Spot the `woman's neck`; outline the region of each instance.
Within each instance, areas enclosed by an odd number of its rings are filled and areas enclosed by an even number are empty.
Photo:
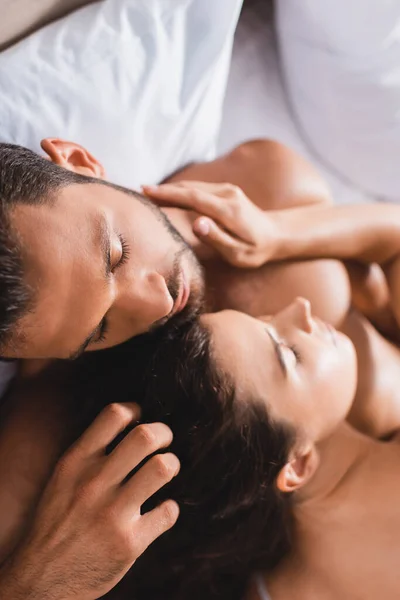
[[[329,438],[319,445],[320,464],[312,480],[296,495],[293,506],[293,545],[291,553],[286,557],[276,570],[264,575],[272,598],[287,599],[289,589],[297,588],[299,598],[316,599],[324,596],[337,598],[334,590],[331,595],[326,596],[327,585],[319,566],[323,547],[324,563],[330,560],[329,549],[332,544],[332,527],[337,529],[337,510],[340,510],[340,521],[351,522],[354,514],[354,504],[362,500],[363,489],[358,484],[360,479],[357,475],[373,449],[379,443],[359,433],[344,422]]]
[[[331,502],[332,497],[342,492],[343,487],[347,487],[351,475],[365,459],[378,442],[360,433],[345,422],[343,422],[330,437],[319,444],[317,448],[319,453],[319,465],[315,474],[308,484],[297,493],[293,511],[303,514],[308,513],[308,508],[314,509],[316,505],[322,506],[326,501]]]

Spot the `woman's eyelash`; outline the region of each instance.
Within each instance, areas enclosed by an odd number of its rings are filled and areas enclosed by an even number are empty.
[[[120,267],[127,262],[126,261],[129,259],[130,253],[130,248],[128,243],[125,238],[122,234],[118,234],[119,239],[121,244],[122,251],[120,260],[116,266]]]
[[[297,347],[298,346],[292,345],[290,346],[289,346],[291,351],[292,351],[295,357],[297,362],[300,363],[301,363],[301,355]]]

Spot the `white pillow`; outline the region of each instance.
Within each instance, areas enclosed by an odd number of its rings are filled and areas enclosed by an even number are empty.
[[[21,144],[39,152],[39,139],[49,136],[58,136],[81,143],[102,161],[111,180],[127,186],[156,182],[188,162],[210,158],[214,154],[229,66],[232,42],[242,0],[106,0],[86,7],[48,26],[1,54],[0,63],[0,140]]]
[[[342,176],[378,197],[400,201],[400,0],[280,0],[276,2],[278,38],[285,79],[293,111],[306,137],[320,156]]]
[[[289,107],[281,76],[281,72],[277,50],[274,24],[270,16],[270,3],[261,2],[245,6],[236,31],[231,67],[224,104],[218,147],[218,154],[223,154],[238,144],[253,138],[264,138],[274,139],[290,147],[313,163],[328,184],[335,202],[356,204],[373,201],[373,197],[362,192],[355,186],[345,181],[318,159],[305,142],[296,125]]]

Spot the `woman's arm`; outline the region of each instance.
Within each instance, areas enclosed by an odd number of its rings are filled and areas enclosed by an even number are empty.
[[[260,210],[238,187],[227,184],[214,184],[190,181],[145,188],[145,192],[155,200],[164,205],[173,204],[180,207],[194,210],[201,215],[192,223],[193,231],[203,242],[212,247],[228,262],[236,267],[257,268],[270,261],[327,258],[358,261],[365,264],[376,263],[381,266],[386,276],[390,292],[391,306],[396,322],[400,324],[400,206],[385,204],[354,206],[313,206],[267,211]]]
[[[388,204],[370,204],[351,206],[333,206],[325,205],[303,206],[281,210],[262,210],[251,201],[239,187],[229,184],[217,184],[189,181],[143,188],[146,193],[161,204],[195,210],[200,216],[193,224],[196,234],[218,250],[230,262],[242,267],[258,267],[266,262],[290,259],[333,258],[344,260],[352,259],[367,263],[375,262],[383,265],[395,259],[400,254],[400,206]]]
[[[383,266],[397,259],[400,254],[400,206],[385,204],[369,204],[353,206],[337,206],[321,208],[300,208],[266,214],[269,221],[268,226],[269,231],[275,227],[275,237],[270,253],[269,260],[280,260],[292,258],[311,258],[330,257],[344,260],[351,259],[366,263],[375,262]]]
[[[391,309],[398,325],[400,322],[400,206],[379,204],[375,205],[331,207],[320,209],[297,209],[269,214],[276,221],[277,229],[276,241],[273,245],[272,260],[296,258],[306,258],[329,257],[345,260],[350,259],[365,263],[376,263],[380,265],[386,277],[390,296]]]

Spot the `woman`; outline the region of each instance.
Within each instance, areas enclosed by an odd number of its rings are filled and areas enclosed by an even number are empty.
[[[328,598],[395,598],[399,590],[395,566],[400,550],[396,529],[400,524],[398,512],[400,461],[397,441],[379,442],[356,431],[345,422],[357,388],[357,359],[351,339],[311,315],[310,303],[300,298],[274,317],[258,319],[231,310],[203,316],[179,335],[173,332],[153,349],[149,339],[146,353],[136,342],[112,351],[115,358],[88,357],[101,375],[92,391],[86,388],[83,396],[105,401],[115,392],[141,400],[144,420],[164,420],[174,432],[173,450],[182,458],[181,474],[154,499],[148,508],[173,493],[180,505],[181,516],[177,525],[154,545],[139,561],[112,597],[123,598],[243,598],[253,572],[264,572],[272,598],[292,598],[294,589],[298,599]],[[250,598],[263,600],[255,589],[249,589]],[[148,572],[155,574],[149,583]]]
[[[299,598],[373,598],[379,593],[385,597],[395,597],[398,589],[386,554],[382,556],[379,577],[371,577],[377,546],[383,537],[391,557],[399,552],[396,539],[390,539],[396,519],[395,503],[387,494],[387,486],[393,486],[392,476],[398,467],[393,434],[399,427],[397,406],[391,390],[389,402],[383,402],[382,386],[377,388],[368,369],[362,367],[356,386],[356,361],[365,367],[365,348],[386,358],[390,380],[398,368],[397,351],[376,335],[362,318],[350,316],[345,325],[357,347],[357,360],[350,340],[311,316],[308,302],[298,301],[287,310],[279,313],[267,323],[233,311],[206,316],[183,332],[183,340],[173,332],[166,336],[154,354],[149,340],[148,354],[132,345],[114,351],[115,362],[96,363],[96,372],[104,374],[91,394],[95,401],[132,394],[129,383],[135,381],[135,398],[142,400],[144,419],[164,419],[175,431],[174,451],[186,459],[174,491],[183,511],[180,524],[148,553],[135,568],[133,581],[126,580],[119,590],[121,598],[133,592],[144,597],[241,597],[251,572],[266,569],[272,598],[292,598],[294,585]],[[393,441],[385,444],[363,436],[345,424],[344,419],[350,409],[353,422],[361,419],[362,427],[381,437],[391,436]],[[141,589],[141,573],[148,573],[150,568],[158,571],[152,588],[146,581]],[[370,493],[371,473],[381,477],[385,485]],[[248,592],[257,599],[257,589]]]

